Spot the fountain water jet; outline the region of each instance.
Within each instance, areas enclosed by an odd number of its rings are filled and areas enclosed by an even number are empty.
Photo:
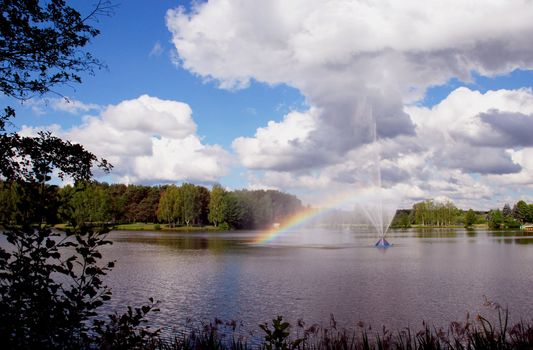
[[[361,205],[360,206],[367,218],[378,234],[379,239],[375,246],[379,248],[388,248],[392,246],[385,238],[388,230],[396,212],[399,201],[389,197],[382,186],[381,168],[380,164],[381,160],[379,145],[377,141],[377,125],[374,119],[371,110],[366,113],[371,119],[370,127],[371,131],[373,156],[375,167],[373,174],[373,192],[372,199]]]

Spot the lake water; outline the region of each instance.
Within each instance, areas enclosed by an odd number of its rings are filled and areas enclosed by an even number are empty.
[[[281,315],[292,321],[302,318],[308,323],[327,325],[332,313],[341,326],[352,327],[360,320],[375,327],[383,325],[395,329],[409,325],[419,329],[423,320],[443,326],[454,320],[464,321],[467,312],[491,314],[483,305],[484,295],[508,308],[513,319],[530,318],[533,312],[533,236],[519,232],[468,231],[459,229],[417,230],[392,231],[387,237],[394,246],[384,251],[373,247],[377,239],[373,233],[339,229],[308,229],[288,234],[269,244],[259,245],[250,244],[259,232],[198,233],[132,232],[120,231],[109,234],[115,244],[105,248],[104,256],[118,261],[107,280],[113,290],[113,298],[108,310],[123,311],[124,305],[142,305],[151,296],[160,301],[160,311],[152,321],[157,325],[172,325],[177,329],[183,326],[188,318],[198,321],[208,321],[216,318],[241,320],[245,328],[257,330],[257,324]]]

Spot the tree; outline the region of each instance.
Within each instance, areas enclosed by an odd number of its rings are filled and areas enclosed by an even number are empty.
[[[208,223],[209,206],[210,200],[210,193],[208,189],[202,186],[196,186],[196,197],[198,202],[199,208],[199,214],[196,220],[196,224],[204,225]]]
[[[137,213],[136,220],[147,223],[148,222],[155,222],[157,217],[157,211],[158,203],[160,199],[160,189],[157,187],[149,187],[146,192],[146,196],[142,199],[137,208]]]
[[[521,200],[517,202],[513,208],[512,213],[513,218],[518,221],[518,222],[523,223],[527,222],[530,218],[529,208],[528,204],[525,201]]]
[[[410,216],[406,210],[397,210],[397,212],[396,212],[393,220],[391,226],[403,228],[410,228],[411,226],[411,220]]]
[[[35,0],[17,1],[7,0],[0,3],[0,92],[7,97],[23,100],[50,92],[52,88],[58,85],[81,81],[80,72],[93,72],[94,68],[103,66],[100,62],[82,49],[100,32],[88,24],[89,20],[100,14],[111,11],[110,3],[100,1],[88,16],[83,16],[76,10],[65,4],[64,0],[52,0],[45,2]],[[15,115],[15,110],[7,105],[0,119],[0,175],[7,179],[20,178],[29,179],[38,174],[48,174],[50,168],[58,168],[60,177],[64,174],[81,174],[89,176],[77,176],[76,180],[90,177],[93,162],[107,171],[112,167],[104,160],[100,160],[81,146],[59,139],[46,132],[40,132],[37,137],[23,137],[14,133],[6,133],[5,126]],[[44,182],[48,180],[43,178],[37,180]]]
[[[477,216],[475,212],[471,209],[469,209],[466,214],[465,217],[465,227],[470,227],[475,224],[477,220]]]
[[[35,94],[45,94],[56,86],[73,82],[81,83],[80,73],[92,73],[94,69],[102,67],[102,63],[96,59],[88,52],[83,50],[90,40],[99,34],[99,30],[88,23],[97,16],[109,13],[112,9],[111,3],[104,1],[99,1],[90,14],[83,16],[73,8],[66,5],[64,0],[50,0],[45,2],[36,0],[15,1],[11,0],[5,0],[0,3],[0,89],[5,95],[19,99],[26,99],[31,97]]]
[[[223,206],[222,204],[224,221],[229,227],[234,228],[239,228],[246,227],[247,213],[247,209],[244,202],[240,196],[235,192],[228,192],[223,198]]]
[[[209,221],[213,223],[216,228],[220,223],[224,222],[224,196],[226,195],[226,191],[224,189],[220,184],[215,184],[212,188],[210,195],[209,208],[209,215],[208,217]]]
[[[504,221],[503,215],[499,209],[495,210],[491,210],[488,215],[488,222],[489,228],[494,229],[500,229]]]
[[[507,218],[512,215],[512,211],[510,205],[507,203],[506,202],[502,210],[502,215],[503,213],[504,218]]]
[[[179,215],[176,210],[178,206],[176,204],[179,194],[179,189],[174,185],[172,185],[167,187],[162,193],[159,200],[157,212],[157,218],[161,221],[166,222],[169,226],[173,226],[177,222],[179,221]]]
[[[57,215],[56,198],[57,188],[46,184],[53,170],[58,169],[60,177],[67,175],[76,180],[89,180],[92,175],[92,166],[96,164],[108,172],[111,166],[104,160],[99,160],[80,145],[73,144],[41,131],[37,137],[25,137],[5,131],[6,123],[15,116],[14,108],[6,106],[4,115],[0,116],[0,176],[11,186],[18,186],[24,195],[16,204],[16,211],[20,213],[18,225],[7,222],[2,223],[5,228],[2,232],[10,246],[8,250],[0,248],[0,334],[5,348],[81,348],[90,338],[88,319],[95,315],[95,311],[112,294],[101,279],[113,266],[113,262],[101,264],[100,246],[111,243],[105,239],[106,229],[96,230],[82,226],[63,235],[51,230],[49,226]],[[0,3],[0,93],[5,96],[22,100],[51,91],[54,86],[82,81],[79,74],[100,65],[90,54],[82,50],[99,31],[86,22],[106,8],[101,1],[90,15],[84,17],[62,0],[39,1],[35,0],[14,1],[6,0]]]
[[[188,227],[192,224],[199,224],[207,222],[208,216],[209,197],[210,195],[208,190],[202,186],[198,186],[188,183],[180,185],[180,202],[182,219]]]

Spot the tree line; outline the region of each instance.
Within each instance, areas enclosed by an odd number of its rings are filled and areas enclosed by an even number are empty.
[[[522,200],[519,201],[511,207],[507,202],[500,211],[500,209],[495,209],[488,211],[475,211],[472,209],[465,210],[457,208],[453,202],[449,201],[442,202],[432,200],[428,200],[415,203],[411,209],[398,209],[392,223],[393,227],[411,227],[411,225],[422,226],[440,227],[447,226],[462,226],[469,227],[476,224],[487,224],[491,229],[508,228],[518,228],[524,224],[533,222],[533,204],[529,204]]]
[[[503,207],[502,210],[498,209],[491,210],[487,214],[487,220],[489,227],[494,229],[505,228],[517,228],[526,223],[533,223],[533,204],[529,204],[522,200],[520,200],[511,207],[507,202]]]
[[[225,229],[235,228],[244,229],[265,228],[303,209],[301,202],[296,196],[274,190],[243,190],[229,191],[217,184],[210,189],[203,186],[186,183],[179,186],[174,185],[156,186],[113,184],[94,182],[79,182],[75,185],[69,185],[62,187],[46,185],[48,197],[47,205],[54,217],[47,218],[47,222],[66,223],[74,226],[86,223],[108,223],[112,224],[142,222],[149,223],[165,223],[171,227],[182,226],[202,226],[210,224]],[[0,222],[15,224],[26,220],[38,220],[31,217],[31,206],[23,205],[32,196],[31,189],[17,181],[0,182]]]

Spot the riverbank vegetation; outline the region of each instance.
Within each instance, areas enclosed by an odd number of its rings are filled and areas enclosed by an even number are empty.
[[[411,209],[401,209],[397,211],[391,226],[397,228],[422,227],[440,227],[444,228],[449,227],[465,227],[470,228],[481,227],[493,229],[518,229],[524,224],[533,222],[533,204],[529,204],[522,200],[515,203],[512,208],[507,202],[502,209],[495,209],[488,211],[475,211],[471,209],[466,210],[457,208],[451,201],[440,202],[431,200],[421,202],[415,203]]]
[[[513,349],[524,350],[533,348],[533,321],[520,321],[514,324],[509,324],[508,313],[500,307],[496,321],[490,321],[479,314],[473,321],[468,316],[464,322],[452,322],[446,327],[438,327],[423,322],[421,328],[417,329],[410,327],[394,330],[383,327],[374,328],[361,322],[352,328],[340,327],[332,314],[328,327],[317,324],[306,324],[302,319],[291,325],[279,315],[269,323],[259,324],[257,330],[243,330],[235,320],[225,321],[217,319],[200,327],[191,327],[177,334],[162,336],[159,330],[154,330],[141,326],[146,314],[141,310],[124,315],[120,318],[116,315],[110,316],[121,327],[110,327],[101,333],[102,337],[97,339],[96,345],[101,348],[124,349],[201,350],[242,350],[246,349],[277,350],[334,350],[371,350],[410,350],[415,349],[484,350],[488,349],[501,350]]]
[[[114,184],[80,181],[73,186],[68,185],[61,188],[57,186],[45,185],[48,193],[48,206],[58,214],[47,222],[62,223],[72,227],[82,224],[94,223],[113,225],[120,229],[133,229],[148,228],[192,231],[194,226],[217,230],[224,229],[255,229],[269,227],[300,211],[304,208],[298,198],[293,195],[273,190],[245,190],[227,191],[217,184],[210,190],[202,186],[186,183],[181,185],[149,186]],[[31,195],[20,181],[2,181],[0,185],[0,221],[15,225],[25,218],[17,208],[20,202],[25,200]]]
[[[273,190],[240,190],[230,191],[217,184],[210,189],[203,186],[186,183],[179,185],[149,186],[99,183],[95,182],[80,181],[75,184],[62,187],[46,185],[49,198],[47,204],[50,208],[54,207],[58,215],[53,218],[47,218],[49,222],[60,223],[59,228],[72,227],[84,223],[114,225],[115,229],[126,230],[207,231],[216,231],[232,229],[263,229],[283,221],[296,213],[313,208],[304,207],[299,199],[293,195]],[[513,205],[505,204],[502,209],[479,211],[459,209],[450,201],[443,202],[429,200],[415,203],[411,209],[398,209],[390,226],[394,228],[426,227],[443,228],[455,228],[459,227],[501,229],[519,229],[522,224],[533,222],[533,205],[520,200]],[[0,181],[0,222],[15,224],[24,219],[16,208],[22,200],[34,194],[18,181]],[[364,215],[359,218],[351,212],[337,210],[321,218],[315,224],[329,226],[364,222]]]

